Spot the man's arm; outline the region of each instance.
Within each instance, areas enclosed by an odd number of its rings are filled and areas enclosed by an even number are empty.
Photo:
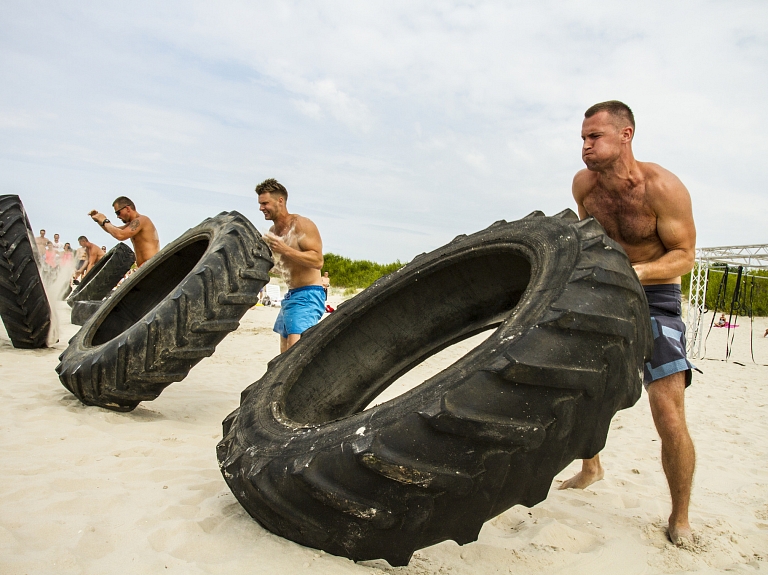
[[[583,202],[590,185],[588,179],[590,178],[589,171],[585,169],[578,172],[574,177],[572,184],[572,193],[577,205],[578,213],[581,220],[582,220],[590,216],[584,207]]]
[[[324,260],[322,253],[322,242],[319,231],[314,223],[307,218],[302,217],[297,224],[296,232],[298,236],[298,242],[299,250],[289,246],[278,236],[270,234],[263,236],[272,250],[272,251],[279,254],[289,261],[305,267],[321,270],[323,266]]]
[[[106,231],[115,238],[120,241],[132,238],[140,232],[142,228],[142,219],[139,217],[128,224],[119,227],[112,224],[108,223],[103,226]]]
[[[664,255],[654,261],[637,263],[633,265],[640,281],[666,280],[684,275],[693,269],[695,258],[696,231],[692,211],[690,194],[681,181],[673,174],[656,165],[652,167],[659,172],[647,183],[646,191],[650,206],[657,215],[657,233],[667,251]]]
[[[116,239],[120,241],[132,238],[140,232],[142,228],[142,217],[140,216],[128,224],[121,226],[116,226],[111,223],[101,224],[107,219],[105,215],[100,213],[93,209],[89,214],[95,222],[102,226],[104,230]]]

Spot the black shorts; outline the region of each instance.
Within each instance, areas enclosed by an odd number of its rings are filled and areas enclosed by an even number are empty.
[[[651,360],[644,365],[644,383],[646,387],[654,381],[685,370],[685,382],[686,387],[690,385],[692,380],[692,369],[699,370],[689,362],[686,356],[685,326],[681,317],[681,292],[679,284],[662,284],[656,285],[643,286],[648,302],[653,336],[654,340]]]

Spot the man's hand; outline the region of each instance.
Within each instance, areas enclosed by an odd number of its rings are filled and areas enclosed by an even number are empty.
[[[100,225],[102,225],[102,222],[106,219],[107,219],[105,215],[101,213],[94,209],[95,210],[91,210],[88,214],[94,221]]]
[[[271,232],[266,232],[262,237],[273,252],[281,255],[285,253],[290,247],[284,242],[282,238],[278,236]]]

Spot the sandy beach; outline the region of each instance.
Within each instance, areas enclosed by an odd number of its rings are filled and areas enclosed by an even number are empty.
[[[223,418],[238,406],[240,391],[261,376],[278,350],[277,336],[270,330],[278,309],[258,307],[246,313],[240,328],[221,343],[216,353],[196,366],[184,381],[170,385],[156,401],[143,403],[130,414],[84,406],[61,385],[54,370],[69,338],[79,329],[68,322],[69,308],[60,301],[60,341],[48,350],[15,350],[0,326],[0,418],[2,462],[0,469],[0,574],[146,574],[259,573],[371,574],[378,573],[476,575],[510,573],[547,574],[768,572],[768,366],[768,338],[762,338],[768,319],[754,321],[754,365],[750,356],[749,321],[740,318],[730,362],[724,362],[726,330],[713,329],[707,343],[707,359],[694,361],[705,373],[696,375],[686,398],[689,424],[698,454],[690,519],[698,540],[691,548],[677,548],[668,543],[664,531],[670,500],[661,467],[658,437],[654,429],[645,392],[637,405],[615,416],[603,456],[606,478],[583,491],[557,491],[558,484],[579,469],[575,461],[556,478],[548,499],[531,509],[517,506],[486,523],[477,542],[461,547],[449,541],[416,552],[408,567],[392,568],[382,560],[358,563],[301,546],[267,532],[249,517],[233,496],[219,472],[215,453]],[[402,387],[460,357],[472,342],[427,361]]]

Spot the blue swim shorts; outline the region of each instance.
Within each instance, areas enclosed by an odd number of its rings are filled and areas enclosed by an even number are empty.
[[[692,369],[699,370],[689,362],[686,356],[685,326],[681,317],[681,292],[679,284],[663,284],[643,286],[645,291],[649,307],[652,331],[654,340],[651,360],[644,365],[644,383],[646,387],[654,381],[685,370],[685,383],[686,387],[690,385],[692,380]]]
[[[273,328],[274,332],[285,338],[292,334],[300,334],[318,323],[325,311],[325,297],[323,288],[318,285],[310,285],[289,290],[285,295],[281,304],[281,308]]]

